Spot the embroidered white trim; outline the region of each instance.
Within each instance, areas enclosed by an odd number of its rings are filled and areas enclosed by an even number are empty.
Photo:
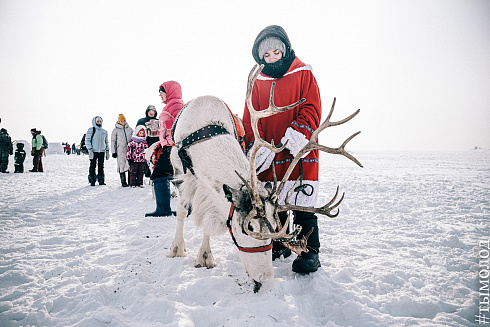
[[[300,71],[307,70],[312,71],[312,66],[308,64],[307,65],[300,67],[297,68],[290,72],[285,74],[283,77]],[[276,78],[273,78],[262,75],[262,73],[256,78],[259,80],[276,80]]]

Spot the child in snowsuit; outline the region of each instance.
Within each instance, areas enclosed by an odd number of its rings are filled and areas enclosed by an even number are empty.
[[[15,161],[14,165],[15,169],[14,173],[23,173],[24,171],[24,166],[23,164],[25,160],[26,154],[23,143],[17,143],[16,146],[17,148],[15,152],[14,159]]]
[[[148,147],[146,140],[145,126],[141,125],[138,125],[135,130],[132,137],[128,144],[126,157],[130,165],[131,176],[130,180],[130,184],[133,188],[138,186],[143,188],[143,180],[146,164],[145,151]]]

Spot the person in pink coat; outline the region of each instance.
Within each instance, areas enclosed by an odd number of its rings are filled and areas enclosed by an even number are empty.
[[[159,94],[165,106],[162,111],[159,117],[159,137],[160,141],[155,150],[152,157],[152,161],[155,165],[152,174],[150,178],[153,182],[157,208],[154,212],[148,213],[144,216],[169,216],[174,214],[170,207],[170,186],[169,182],[173,175],[173,168],[170,161],[170,152],[173,145],[171,137],[171,129],[176,117],[184,105],[182,98],[182,90],[180,84],[175,81],[168,81],[161,84],[159,88]]]
[[[175,81],[168,81],[161,84],[159,89],[159,93],[162,100],[165,105],[159,117],[159,121],[160,131],[159,135],[160,141],[162,146],[172,146],[173,144],[171,138],[171,129],[176,117],[184,105],[182,98],[182,91],[181,87],[179,83]]]

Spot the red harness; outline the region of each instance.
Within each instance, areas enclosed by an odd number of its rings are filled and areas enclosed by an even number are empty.
[[[239,246],[233,234],[231,226],[231,221],[233,214],[234,210],[234,206],[235,205],[231,204],[229,215],[227,222],[227,226],[229,230],[231,236],[234,243],[239,250],[243,252],[264,252],[272,249],[273,245],[272,240],[271,240],[270,244],[262,246],[256,247],[243,247]]]

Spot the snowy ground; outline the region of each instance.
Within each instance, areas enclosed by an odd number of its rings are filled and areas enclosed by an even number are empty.
[[[476,326],[480,283],[478,279],[480,242],[490,240],[490,150],[469,151],[447,153],[376,153],[360,152],[355,154],[366,167],[362,169],[343,158],[322,154],[320,202],[328,201],[338,183],[347,194],[337,219],[321,218],[322,268],[312,275],[297,275],[290,270],[294,256],[274,263],[275,282],[271,291],[254,293],[228,233],[211,242],[218,265],[215,269],[193,268],[193,258],[201,242],[200,234],[189,219],[186,225],[187,258],[166,258],[174,233],[176,218],[145,218],[144,213],[155,209],[151,188],[138,189],[120,188],[113,158],[106,164],[107,186],[90,187],[87,182],[88,158],[84,156],[50,155],[44,158],[45,173],[0,174],[0,326],[132,326],[415,326]]]

